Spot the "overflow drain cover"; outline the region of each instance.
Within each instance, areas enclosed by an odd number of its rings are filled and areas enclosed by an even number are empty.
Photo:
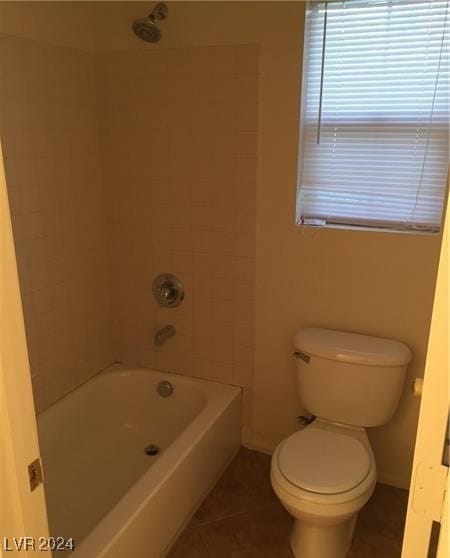
[[[163,397],[168,397],[173,393],[174,389],[172,384],[168,381],[160,381],[157,386],[157,390],[160,396]]]
[[[154,456],[159,454],[160,453],[160,449],[157,445],[151,444],[147,446],[144,451],[146,455],[150,456]]]

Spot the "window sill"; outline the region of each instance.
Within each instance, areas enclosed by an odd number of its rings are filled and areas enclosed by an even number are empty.
[[[425,230],[403,229],[399,229],[384,227],[376,227],[353,225],[336,224],[312,225],[300,224],[296,223],[295,225],[297,228],[310,235],[323,229],[327,229],[351,231],[373,232],[378,233],[384,233],[408,235],[433,236],[440,236],[440,230]]]

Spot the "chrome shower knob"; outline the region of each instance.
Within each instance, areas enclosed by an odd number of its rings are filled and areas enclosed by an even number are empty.
[[[178,306],[184,298],[184,289],[180,280],[172,274],[165,273],[157,276],[153,282],[153,294],[155,299],[161,307],[173,308]]]

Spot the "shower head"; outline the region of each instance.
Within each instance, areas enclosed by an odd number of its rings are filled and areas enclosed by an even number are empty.
[[[150,18],[142,18],[134,21],[132,25],[133,30],[136,35],[141,39],[145,41],[155,43],[159,41],[161,37],[161,33],[159,29],[155,24]]]
[[[135,34],[141,39],[145,41],[154,43],[159,41],[161,37],[161,32],[154,22],[157,20],[164,20],[168,15],[168,9],[166,4],[159,2],[154,7],[152,11],[148,17],[135,20],[132,24],[132,28]]]

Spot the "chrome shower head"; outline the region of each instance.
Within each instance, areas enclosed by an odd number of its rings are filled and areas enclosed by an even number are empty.
[[[142,18],[135,20],[132,24],[132,28],[135,34],[141,39],[145,41],[154,43],[159,41],[161,37],[161,32],[154,22],[157,20],[164,20],[168,15],[168,9],[166,4],[159,2],[154,7],[150,15],[146,18]]]
[[[152,20],[148,17],[149,18],[142,18],[134,21],[132,25],[133,30],[136,35],[141,39],[145,41],[155,43],[159,41],[161,37],[161,32]]]

